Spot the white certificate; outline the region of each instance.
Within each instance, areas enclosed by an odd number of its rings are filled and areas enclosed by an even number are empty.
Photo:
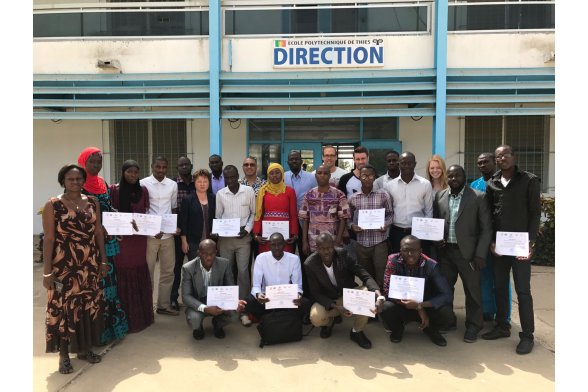
[[[287,308],[298,308],[292,301],[298,298],[298,284],[285,284],[283,285],[278,285],[266,286],[265,289],[266,290],[265,295],[270,301],[265,304],[266,309]]]
[[[106,229],[109,235],[131,235],[136,234],[132,227],[133,213],[123,213],[107,212],[103,212],[102,217],[102,224]]]
[[[139,231],[134,234],[140,235],[155,236],[161,232],[161,225],[162,217],[158,215],[142,214],[134,213],[133,218],[135,221],[139,230]]]
[[[217,234],[221,237],[238,237],[240,230],[240,218],[230,218],[228,219],[213,219],[213,223],[212,232],[213,234]]]
[[[162,214],[161,230],[163,233],[174,234],[176,233],[177,227],[177,214],[164,214],[163,216]]]
[[[279,233],[283,235],[284,239],[290,238],[289,233],[289,221],[267,221],[263,220],[262,223],[262,237],[269,239],[270,236],[275,233]]]
[[[217,306],[224,310],[236,310],[238,306],[239,299],[238,298],[238,286],[209,286],[207,290],[207,306]]]
[[[369,229],[380,229],[384,226],[385,218],[385,211],[386,210],[383,208],[378,209],[358,210],[358,226],[364,230]]]
[[[390,275],[389,293],[388,297],[391,298],[405,300],[413,300],[419,302],[423,302],[425,278],[421,278],[401,276],[395,275]]]
[[[500,255],[509,256],[520,256],[527,257],[529,253],[529,243],[528,232],[507,232],[497,231],[496,236],[496,245],[495,252]]]
[[[444,236],[444,219],[440,219],[419,217],[412,217],[412,227],[411,234],[422,240],[431,240],[435,241],[442,240]]]
[[[354,314],[362,315],[370,317],[375,317],[375,314],[371,310],[375,310],[375,296],[374,292],[362,290],[343,288],[343,304],[344,308],[348,310]]]

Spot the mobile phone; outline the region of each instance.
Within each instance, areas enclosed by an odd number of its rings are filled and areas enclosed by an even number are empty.
[[[57,292],[57,293],[61,293],[63,289],[63,283],[59,281],[55,280],[54,283],[54,287]]]

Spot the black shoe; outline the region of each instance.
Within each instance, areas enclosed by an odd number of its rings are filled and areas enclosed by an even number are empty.
[[[328,338],[331,336],[333,327],[334,327],[335,323],[334,321],[328,326],[322,326],[320,329],[320,337],[324,339]]]
[[[439,346],[443,347],[447,345],[447,342],[445,338],[440,334],[439,330],[428,328],[427,328],[423,330],[429,337],[433,343]]]
[[[198,329],[193,330],[193,338],[196,340],[202,340],[204,337],[204,331],[202,327],[202,326]]]
[[[439,333],[444,334],[449,333],[447,332],[453,331],[457,329],[456,321],[454,321],[454,322],[450,324],[443,328],[441,328],[439,329]]]
[[[212,330],[214,331],[214,336],[219,339],[223,339],[226,336],[223,328],[221,327],[216,327]]]
[[[342,322],[343,321],[341,316],[336,316],[334,319],[334,323],[337,324],[341,324]]]
[[[468,343],[472,343],[476,341],[478,338],[478,334],[479,330],[477,328],[473,327],[468,327],[464,334],[464,339],[463,337],[464,342]]]
[[[534,346],[534,340],[532,334],[530,337],[520,332],[519,334],[520,340],[519,344],[517,346],[516,350],[517,354],[522,354],[520,355],[528,354],[531,352]]]
[[[482,337],[485,340],[495,340],[499,338],[505,338],[510,337],[511,333],[510,332],[510,328],[503,326],[495,326],[492,330],[488,332],[483,334]]]
[[[174,310],[179,311],[180,309],[179,302],[178,304],[177,300],[172,300],[170,303],[170,308]]]
[[[493,321],[495,320],[495,316],[494,314],[484,313],[483,316],[483,320],[486,322]]]
[[[392,331],[390,334],[390,341],[393,343],[398,343],[402,341],[404,330],[404,326],[402,326],[399,330],[395,331]]]
[[[370,349],[372,346],[371,342],[365,335],[362,330],[358,332],[354,332],[351,329],[350,334],[350,339],[355,342],[361,347],[365,349]]]

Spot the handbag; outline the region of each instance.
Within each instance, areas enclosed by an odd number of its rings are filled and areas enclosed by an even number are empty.
[[[303,326],[301,317],[298,309],[288,309],[284,310],[276,310],[266,313],[262,316],[257,328],[261,338],[259,346],[261,349],[265,345],[270,345],[298,341],[302,339],[302,330]]]

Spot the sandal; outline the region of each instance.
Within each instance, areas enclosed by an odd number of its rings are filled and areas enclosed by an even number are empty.
[[[93,364],[101,362],[101,356],[92,352],[93,351],[89,351],[85,354],[79,354],[78,353],[77,358],[81,360],[85,360]]]
[[[59,364],[59,373],[64,374],[68,374],[73,372],[74,370],[71,364],[70,358],[68,357],[64,358],[60,357]]]

